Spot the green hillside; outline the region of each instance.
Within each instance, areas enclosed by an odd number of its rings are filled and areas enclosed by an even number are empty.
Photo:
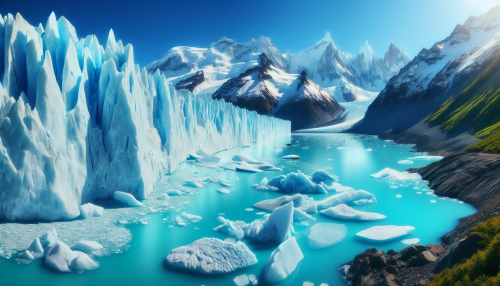
[[[471,133],[482,141],[468,148],[471,151],[479,151],[493,153],[500,153],[500,69],[500,57],[499,57],[469,86],[453,99],[447,101],[434,112],[427,121],[434,125],[440,125],[444,131],[451,132],[460,128],[465,127],[470,128]]]

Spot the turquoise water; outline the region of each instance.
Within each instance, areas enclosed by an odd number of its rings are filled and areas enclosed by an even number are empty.
[[[0,259],[0,285],[234,285],[233,278],[242,274],[255,274],[259,279],[260,285],[265,285],[262,271],[272,251],[277,247],[278,243],[261,243],[250,240],[242,239],[256,255],[259,262],[255,265],[226,275],[211,277],[164,267],[164,259],[172,249],[205,237],[227,238],[227,235],[211,230],[219,224],[216,219],[222,212],[227,219],[250,222],[260,217],[258,208],[249,213],[245,209],[262,200],[276,198],[284,194],[254,190],[250,186],[264,179],[299,170],[308,175],[320,168],[334,168],[327,171],[338,176],[340,184],[373,193],[377,197],[378,204],[353,207],[359,210],[385,214],[388,219],[371,222],[345,222],[333,220],[318,214],[312,214],[318,219],[305,226],[295,223],[296,238],[305,257],[292,275],[279,285],[301,285],[305,281],[310,281],[317,285],[324,283],[331,285],[345,285],[338,267],[353,259],[355,255],[371,247],[376,247],[385,251],[392,249],[400,250],[405,247],[401,239],[419,238],[421,244],[440,243],[440,237],[455,228],[460,219],[475,212],[474,208],[467,204],[448,201],[426,194],[425,184],[413,184],[406,187],[389,188],[395,183],[376,179],[368,176],[387,167],[401,171],[411,167],[423,167],[430,161],[414,161],[414,165],[401,165],[396,162],[417,155],[410,152],[411,146],[401,146],[372,137],[342,134],[294,135],[290,137],[256,143],[247,148],[242,147],[224,151],[217,154],[224,161],[228,161],[236,154],[245,154],[283,168],[283,172],[244,173],[231,171],[222,172],[188,163],[182,164],[178,171],[158,182],[157,189],[161,189],[165,181],[175,182],[193,175],[215,174],[229,181],[235,190],[230,194],[221,194],[216,189],[222,187],[218,184],[203,187],[192,199],[192,204],[182,211],[203,217],[202,222],[183,227],[170,228],[162,219],[172,214],[151,214],[148,225],[137,224],[127,225],[133,235],[129,250],[123,253],[99,258],[100,268],[83,274],[69,273],[59,273],[44,267],[40,259],[28,265],[17,265],[13,260]],[[307,245],[307,230],[317,222],[345,223],[348,230],[346,238],[338,244],[319,250],[310,249]],[[383,244],[372,244],[356,239],[355,233],[373,226],[390,224],[416,227],[413,233],[398,240]],[[280,157],[291,154],[300,155],[300,160],[284,160]],[[317,201],[329,195],[310,195]],[[336,147],[348,147],[342,151]],[[396,198],[396,194],[400,194],[403,198]],[[368,147],[374,151],[367,152]],[[292,142],[292,146],[285,145]]]

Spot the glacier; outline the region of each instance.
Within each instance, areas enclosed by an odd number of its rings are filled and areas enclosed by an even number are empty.
[[[211,153],[290,132],[290,122],[260,115],[202,95],[194,95],[186,90],[177,91],[158,70],[149,73],[135,64],[133,47],[116,40],[112,29],[104,47],[93,34],[79,39],[75,29],[67,19],[51,13],[45,26],[32,27],[20,14],[0,17],[0,66],[0,167],[3,175],[0,192],[0,220],[17,221],[44,220],[49,221],[73,219],[80,215],[80,205],[94,201],[111,199],[116,191],[128,193],[140,200],[148,196],[157,180],[163,175],[175,171],[178,165],[199,149]]]

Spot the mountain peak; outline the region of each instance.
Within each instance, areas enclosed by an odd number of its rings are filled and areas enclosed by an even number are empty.
[[[330,34],[328,30],[325,35],[324,40],[328,41],[332,41],[331,35]]]
[[[225,43],[230,44],[237,43],[232,39],[230,39],[224,36],[221,39],[216,42],[213,43],[209,46],[212,47],[218,44]]]
[[[330,31],[327,31],[323,39],[322,39],[317,42],[316,41],[316,45],[326,44],[331,43],[335,48],[335,45],[332,38],[331,37],[330,33],[328,32]]]

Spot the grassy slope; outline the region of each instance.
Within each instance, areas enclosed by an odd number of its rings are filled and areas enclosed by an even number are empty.
[[[495,153],[500,153],[500,79],[498,75],[500,71],[500,56],[476,80],[456,97],[447,101],[441,106],[429,117],[428,122],[434,125],[440,125],[444,131],[451,132],[464,126],[472,125],[471,133],[479,138],[484,140],[468,148],[468,150]]]
[[[441,285],[442,286],[462,286],[500,285],[500,217],[496,216],[487,221],[476,226],[470,235],[478,235],[481,239],[479,243],[479,251],[463,264],[457,265],[452,269],[446,269],[434,277],[432,281],[427,284],[427,286]]]

